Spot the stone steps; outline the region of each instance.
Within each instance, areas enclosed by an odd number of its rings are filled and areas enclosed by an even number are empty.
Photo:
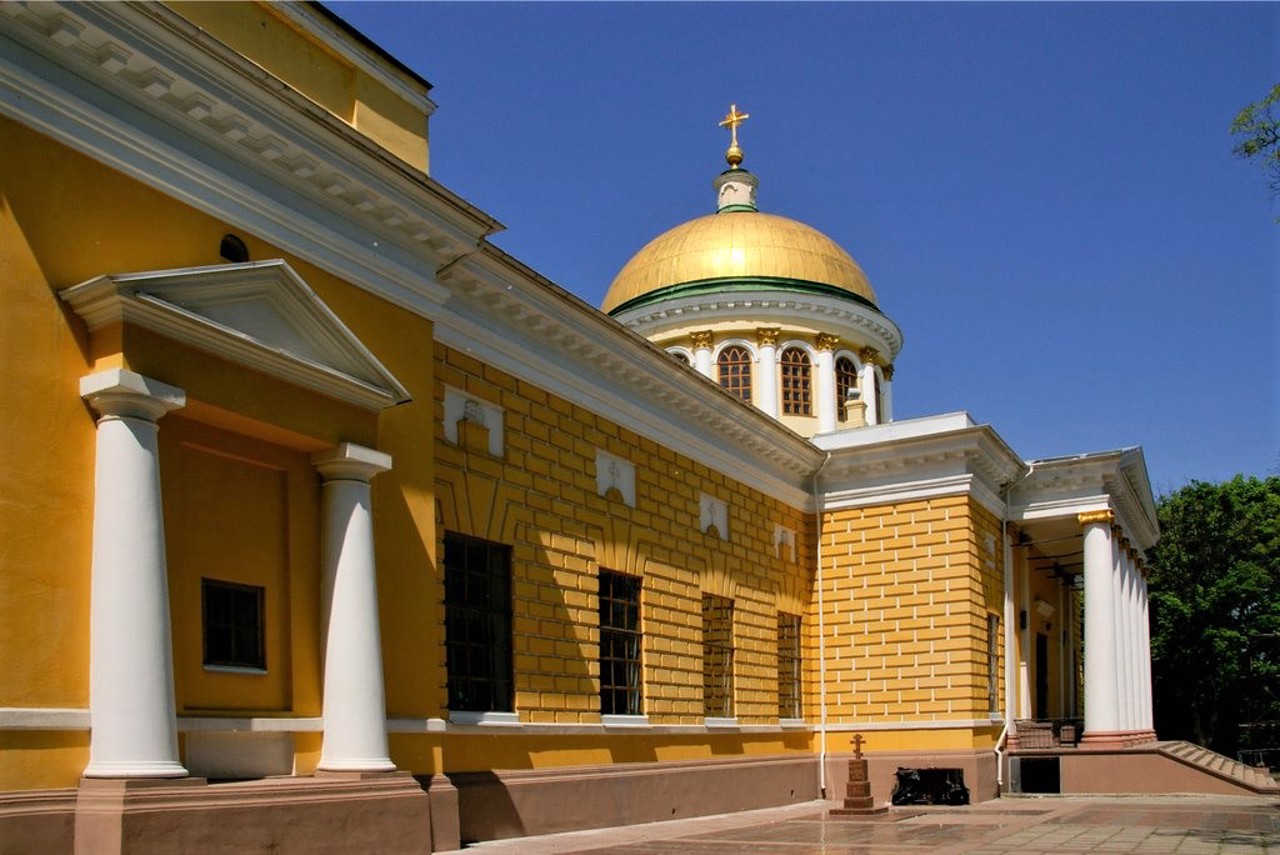
[[[1260,794],[1280,794],[1280,785],[1268,772],[1248,766],[1233,759],[1192,743],[1179,741],[1163,743],[1160,747],[1160,752],[1187,765],[1201,769],[1216,776],[1233,782]]]

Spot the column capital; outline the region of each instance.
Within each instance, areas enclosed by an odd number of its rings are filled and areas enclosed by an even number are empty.
[[[894,374],[894,364],[887,364],[882,367],[882,371],[885,381],[892,381]]]
[[[1079,525],[1084,526],[1092,524],[1111,524],[1115,518],[1114,512],[1109,509],[1078,513],[1077,516],[1077,521]]]
[[[874,364],[878,362],[879,352],[874,348],[868,346],[860,349],[858,353],[861,360],[864,364]]]
[[[769,328],[757,328],[756,332],[757,340],[757,344],[762,347],[776,347],[781,330],[777,327],[771,327]]]
[[[122,368],[112,368],[82,377],[80,381],[80,395],[101,416],[132,417],[154,422],[168,412],[185,406],[186,399],[184,390]]]
[[[711,330],[705,330],[691,333],[692,342],[695,350],[706,349],[710,349],[712,345],[712,338],[713,334]]]
[[[838,346],[840,342],[839,337],[833,334],[825,333],[819,333],[816,337],[815,342],[816,346],[819,351],[834,351]]]
[[[392,458],[388,454],[353,443],[344,442],[333,448],[317,452],[311,456],[311,464],[320,474],[325,481],[342,480],[368,482],[376,475],[392,468]]]

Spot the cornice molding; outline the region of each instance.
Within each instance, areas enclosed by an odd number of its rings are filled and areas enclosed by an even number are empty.
[[[824,508],[864,506],[959,494],[970,496],[1000,518],[1005,512],[1004,489],[1024,474],[1026,466],[989,425],[975,425],[962,413],[870,428],[857,428],[816,437],[815,444],[830,451],[831,458],[822,471],[820,486],[825,495]]]
[[[351,127],[186,21],[177,12],[158,4],[49,2],[36,4],[0,3],[0,111],[193,207],[252,230],[256,235],[407,308],[426,314],[448,294],[425,275],[468,251],[502,225],[381,148]]]
[[[437,339],[463,350],[482,353],[493,365],[613,419],[798,507],[811,503],[803,484],[822,456],[794,433],[671,362],[669,356],[484,241],[501,226],[424,176],[411,171],[332,116],[160,6],[46,3],[30,7],[0,3],[0,37],[15,48],[0,52],[0,111],[201,210],[234,223],[400,306],[437,321]],[[442,285],[423,272],[447,268]]]
[[[647,339],[677,330],[700,328],[722,321],[741,322],[745,327],[792,325],[818,328],[824,332],[836,334],[842,339],[855,341],[896,357],[903,345],[902,333],[895,323],[875,309],[852,300],[834,296],[783,291],[762,287],[757,290],[740,290],[718,293],[709,293],[676,298],[617,313],[615,318]]]
[[[1010,499],[1010,520],[1015,521],[1035,521],[1112,511],[1123,534],[1141,551],[1151,548],[1159,538],[1159,527],[1143,454],[1140,448],[1133,448],[1032,461],[1029,475],[1013,489]]]
[[[449,317],[435,327],[437,340],[487,362],[653,439],[798,508],[812,506],[809,478],[821,462],[822,454],[801,437],[704,377],[674,362],[669,354],[621,326],[582,301],[553,286],[541,289],[510,287],[509,259],[486,246],[485,251],[465,259],[445,279],[455,295],[444,305]]]

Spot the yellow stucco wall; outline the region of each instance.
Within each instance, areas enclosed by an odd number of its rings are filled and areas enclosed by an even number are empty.
[[[268,3],[229,2],[174,2],[166,5],[285,82],[407,163],[425,172],[428,168],[427,117],[421,109],[323,43],[316,41]],[[425,91],[425,86],[405,80],[406,84]]]
[[[735,713],[741,725],[778,726],[777,617],[780,610],[803,615],[804,718],[818,721],[818,612],[814,606],[815,522],[812,516],[433,339],[433,325],[213,217],[201,213],[6,119],[0,119],[0,264],[6,272],[6,311],[0,314],[0,354],[12,377],[0,416],[0,453],[10,498],[0,521],[0,707],[88,708],[88,625],[95,427],[77,388],[82,375],[118,365],[185,389],[189,404],[160,420],[161,460],[173,548],[176,684],[182,714],[312,716],[320,714],[317,479],[309,469],[308,454],[346,440],[390,453],[394,468],[372,482],[387,714],[419,721],[447,715],[442,571],[437,556],[446,530],[508,543],[514,548],[516,710],[525,724],[586,725],[599,723],[597,575],[601,567],[643,577],[645,711],[653,724],[695,728],[676,734],[428,734],[392,733],[392,760],[415,772],[690,759],[814,750],[809,731],[703,732],[701,596],[709,593],[734,599]],[[1000,556],[987,554],[996,519],[963,497],[830,513],[823,524],[828,676],[833,721],[967,720],[986,715],[985,615],[999,610]],[[145,330],[124,324],[89,333],[56,292],[102,274],[219,264],[218,243],[228,231],[241,235],[255,260],[283,257],[408,391],[412,399],[375,416]],[[183,522],[200,498],[192,483],[223,495],[251,494],[225,556],[249,582],[270,586],[269,674],[264,679],[204,672],[198,659],[192,582],[206,572],[187,558],[219,547],[223,532]],[[87,762],[87,731],[0,731],[0,789],[73,786]],[[464,423],[459,443],[444,439],[443,400],[446,386],[503,408],[504,455],[490,455],[485,430]],[[636,507],[596,493],[596,449],[635,463]],[[906,730],[878,748],[972,745],[988,736],[959,726],[925,733]],[[699,528],[699,497],[704,492],[728,503],[729,540]],[[320,745],[318,734],[296,735],[297,770],[313,769]],[[287,551],[284,563],[247,566],[258,551]],[[795,532],[795,555],[773,543],[778,525]]]
[[[552,394],[498,371],[461,352],[437,344],[437,471],[441,529],[513,545],[515,708],[523,722],[586,724],[599,722],[598,571],[602,568],[642,577],[644,710],[653,725],[699,725],[703,722],[701,597],[705,591],[734,599],[735,709],[740,724],[777,724],[777,611],[798,611],[810,598],[809,578],[813,560],[809,516]],[[451,735],[445,743],[445,768],[455,770],[546,765],[606,762],[609,757],[687,759],[723,753],[806,749],[810,735],[785,736],[594,736],[563,739],[550,755],[532,735],[482,739]],[[445,386],[503,408],[505,448],[503,457],[490,455],[487,430],[462,422],[457,444],[443,438]],[[636,464],[636,507],[630,508],[617,495],[597,496],[596,455],[598,449]],[[728,502],[730,540],[700,530],[699,501],[703,491]],[[447,701],[444,649],[439,645],[433,667],[440,715]],[[772,544],[776,524],[797,532],[796,558]],[[441,639],[444,634],[443,610],[428,615]],[[441,578],[433,601],[444,602]]]
[[[998,522],[988,511],[963,495],[831,511],[823,519],[823,607],[826,630],[826,671],[829,717],[833,723],[875,722],[879,724],[989,720],[988,693],[987,615],[1000,613],[1002,560]],[[905,729],[876,735],[876,749],[893,750],[932,747],[971,747],[989,729]]]
[[[242,232],[175,201],[6,119],[0,119],[6,157],[0,159],[0,265],[6,272],[6,311],[0,314],[0,354],[12,378],[0,412],[0,462],[5,466],[7,502],[0,520],[0,648],[7,666],[0,670],[0,707],[87,709],[89,682],[89,598],[95,432],[94,415],[79,397],[80,377],[105,367],[122,366],[186,390],[188,407],[160,420],[161,469],[172,469],[172,450],[188,440],[225,456],[270,459],[287,475],[288,592],[269,607],[288,632],[269,642],[286,674],[273,674],[249,690],[190,662],[199,629],[190,623],[191,593],[176,585],[175,653],[187,656],[175,679],[183,709],[204,714],[319,715],[318,541],[314,510],[293,512],[318,495],[319,481],[306,462],[307,454],[345,440],[390,452],[394,469],[374,479],[375,532],[390,713],[423,716],[431,709],[435,690],[420,664],[437,643],[431,626],[418,616],[431,594],[427,581],[436,546],[432,431],[434,380],[430,349],[433,325]],[[218,255],[219,240],[230,230],[244,238],[253,259],[284,258],[415,398],[377,416],[290,385],[146,330],[119,324],[91,335],[56,292],[97,275],[226,263]],[[0,732],[0,790],[74,785],[87,761],[88,732],[39,730]],[[244,475],[223,467],[204,488],[236,494]],[[299,770],[315,765],[316,737],[298,735]],[[251,555],[265,536],[257,533],[223,544]],[[207,548],[217,529],[194,535],[196,548]],[[189,535],[169,524],[176,546]]]

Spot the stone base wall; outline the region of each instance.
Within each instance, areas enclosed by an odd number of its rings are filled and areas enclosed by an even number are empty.
[[[202,779],[142,780],[84,779],[78,788],[54,791],[0,794],[0,852],[51,855],[207,855],[271,852],[275,855],[345,855],[352,852],[400,855],[432,852],[432,831],[427,792],[407,772],[377,775],[329,774],[308,778],[285,778],[210,785]]]
[[[818,798],[817,758],[810,756],[626,764],[555,769],[459,773],[449,775],[458,792],[460,833],[463,842],[470,842],[639,823],[732,812],[808,801]]]

